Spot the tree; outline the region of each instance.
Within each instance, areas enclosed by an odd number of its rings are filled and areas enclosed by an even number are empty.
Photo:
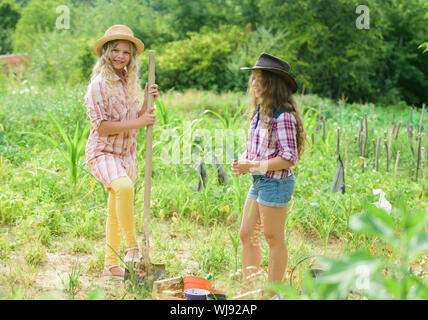
[[[20,18],[20,14],[18,10],[18,6],[14,4],[13,0],[2,0],[0,3],[0,54],[5,54],[13,52],[12,42],[11,37],[15,29],[16,24]]]
[[[29,52],[33,46],[34,40],[39,38],[43,33],[55,30],[57,16],[56,9],[59,6],[64,4],[63,2],[51,0],[32,0],[21,10],[21,17],[17,23],[15,31],[12,36],[13,50],[16,53],[20,53]]]
[[[412,105],[419,106],[428,100],[428,93],[426,89],[428,86],[428,56],[423,54],[417,47],[424,41],[428,28],[424,19],[423,0],[409,0],[404,2],[397,0],[391,0],[388,6],[382,0],[374,0],[375,4],[383,9],[380,18],[380,22],[382,26],[382,52],[378,55],[374,65],[376,74],[378,74],[378,82],[376,86],[382,89],[384,95],[395,98],[391,100],[403,100]]]
[[[356,28],[355,22],[358,16],[355,11],[360,2],[353,0],[319,0],[297,1],[262,0],[260,6],[263,25],[272,25],[274,29],[289,32],[289,39],[282,55],[291,56],[290,61],[299,82],[312,92],[338,99],[343,93],[350,101],[371,100],[369,101],[395,102],[402,99],[411,104],[419,104],[428,97],[423,88],[427,86],[427,58],[417,52],[417,45],[424,41],[420,38],[428,33],[427,27],[423,22],[421,9],[424,0],[410,0],[405,2],[394,0],[387,2],[376,0],[370,0],[366,2],[370,12],[370,26],[368,30],[360,30]]]

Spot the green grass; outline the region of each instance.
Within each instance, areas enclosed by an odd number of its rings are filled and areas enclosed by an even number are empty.
[[[10,92],[0,94],[0,293],[6,298],[32,299],[57,294],[45,290],[33,279],[46,268],[46,254],[77,255],[85,258],[84,268],[69,262],[68,271],[62,274],[64,298],[148,299],[151,294],[134,286],[118,285],[107,286],[99,292],[99,277],[103,267],[107,192],[91,175],[83,164],[82,141],[86,141],[88,120],[83,99],[84,87],[68,88],[59,86],[55,88],[38,88],[21,95]],[[297,97],[303,111],[309,142],[313,133],[315,141],[295,167],[296,189],[289,207],[286,230],[290,268],[306,255],[317,254],[334,257],[364,249],[387,247],[388,243],[378,237],[354,233],[349,227],[350,217],[364,213],[367,205],[379,199],[371,193],[373,189],[383,189],[394,209],[403,198],[409,210],[424,210],[428,209],[427,180],[423,181],[421,170],[418,182],[415,181],[415,165],[409,148],[405,122],[409,117],[410,106],[375,106],[375,116],[368,116],[368,139],[364,171],[358,152],[358,134],[360,119],[371,111],[369,105],[338,103],[313,96]],[[151,197],[152,261],[166,263],[168,276],[205,275],[212,272],[214,284],[227,290],[229,296],[236,294],[241,285],[240,276],[233,276],[241,267],[239,229],[244,202],[250,185],[249,176],[234,177],[230,171],[231,153],[224,152],[224,167],[228,175],[229,185],[218,184],[215,164],[207,162],[208,186],[201,192],[196,191],[197,179],[196,164],[200,161],[200,149],[208,160],[209,135],[222,128],[247,132],[248,120],[245,109],[238,110],[246,100],[244,94],[231,93],[219,95],[210,92],[190,91],[185,93],[171,92],[160,95],[157,112],[160,123],[154,127],[153,172]],[[391,150],[390,171],[386,172],[385,150],[382,143],[378,173],[374,171],[374,149],[372,141],[390,129],[393,116],[403,123]],[[140,130],[138,138],[139,185],[135,195],[136,229],[139,236],[142,232],[144,178],[145,130]],[[329,192],[336,169],[336,141],[337,127],[341,132],[340,154],[345,163],[345,142],[349,141],[348,160],[345,174],[346,194]],[[173,144],[170,155],[179,148],[177,163],[165,161],[165,151],[169,142],[161,137],[168,130],[175,135],[169,140]],[[208,136],[190,142],[191,155],[185,147],[188,137],[187,126],[192,134],[204,129]],[[324,141],[321,131],[315,132],[319,110],[326,113],[326,128]],[[239,145],[236,137],[227,144],[236,154],[241,154],[246,145]],[[262,268],[268,265],[268,247],[262,236]],[[394,177],[395,158],[399,150],[401,154],[397,177]],[[414,110],[412,122],[416,131],[421,113]],[[298,271],[295,281],[300,286],[303,272]],[[422,145],[427,146],[426,129],[422,136]],[[394,263],[397,251],[387,257]],[[428,257],[421,255],[414,260],[426,261]],[[19,261],[20,268],[8,268]]]

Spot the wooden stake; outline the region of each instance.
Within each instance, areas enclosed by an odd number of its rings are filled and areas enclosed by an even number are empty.
[[[412,126],[411,121],[409,125],[409,120],[407,120],[406,123],[407,130],[408,136],[408,140],[412,155],[413,160],[414,162],[415,156],[413,145],[413,124]]]
[[[340,128],[337,128],[337,144],[336,151],[336,155],[339,155],[340,151]]]
[[[389,136],[388,143],[388,153],[391,154],[391,150],[393,137],[395,129],[395,119],[392,124],[391,129]]]
[[[417,182],[418,180],[419,168],[421,156],[421,136],[422,135],[418,134],[417,139],[418,144],[417,149],[417,159],[416,166],[415,181]]]
[[[421,147],[421,157],[422,165],[423,181],[427,180],[426,179],[426,170],[425,153],[425,148],[423,147]]]
[[[367,115],[368,114],[364,113],[364,139],[362,149],[362,153],[363,161],[362,170],[364,173],[364,169],[366,165],[366,150],[368,135],[368,128],[367,119]]]
[[[395,140],[397,140],[399,132],[402,122],[401,119],[398,123],[397,128],[395,135]]]
[[[368,130],[367,119],[367,115],[365,112],[364,117],[364,141],[362,151],[362,155],[365,159],[366,155],[366,148],[368,136]]]
[[[417,140],[418,144],[417,149],[417,155],[416,174],[416,182],[418,181],[419,165],[420,165],[421,157],[421,146],[422,134],[424,117],[425,109],[426,106],[425,103],[423,103],[419,125],[418,129]]]
[[[418,135],[421,135],[423,128],[424,115],[425,111],[425,103],[423,103],[421,114],[419,125],[418,131]]]
[[[360,126],[358,136],[359,153],[360,158],[362,155],[362,136],[363,124],[363,120],[361,117],[360,122]]]
[[[349,167],[348,166],[348,158],[349,142],[349,138],[346,138],[345,151],[345,168]]]
[[[375,150],[376,156],[375,156],[376,158],[375,171],[378,172],[379,160],[379,155],[381,139],[379,136],[377,139],[376,152]]]
[[[150,207],[151,185],[152,163],[152,149],[153,129],[153,125],[148,125],[146,128],[146,144],[145,167],[145,174],[144,197],[144,215],[143,219],[144,239],[142,248],[143,254],[143,262],[146,266],[150,264],[149,251],[150,253]],[[150,92],[152,86],[155,81],[155,53],[154,49],[149,51],[148,82],[148,89]],[[154,103],[154,98],[150,93],[148,96],[148,102],[147,107],[149,111],[153,107]]]
[[[384,144],[386,151],[386,162],[387,160],[386,168],[386,172],[390,171],[389,170],[389,157],[388,146],[387,141],[388,140],[384,139]]]
[[[396,179],[398,171],[399,162],[400,158],[400,150],[398,150],[397,155],[397,156],[395,164],[394,179]]]

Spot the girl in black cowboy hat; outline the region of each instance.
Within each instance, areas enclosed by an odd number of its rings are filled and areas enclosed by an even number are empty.
[[[253,68],[240,68],[253,70],[249,80],[247,93],[253,107],[246,151],[240,159],[233,162],[232,171],[237,176],[242,174],[251,173],[252,185],[247,196],[244,208],[240,233],[242,248],[243,278],[245,282],[252,273],[248,267],[253,267],[254,272],[258,271],[261,261],[259,241],[259,234],[263,230],[269,249],[269,256],[268,279],[270,283],[281,282],[287,265],[288,253],[284,235],[284,231],[287,213],[287,207],[293,193],[295,181],[292,167],[301,156],[304,150],[304,144],[306,137],[301,114],[293,95],[297,90],[297,83],[290,74],[290,64],[276,57],[262,52]]]

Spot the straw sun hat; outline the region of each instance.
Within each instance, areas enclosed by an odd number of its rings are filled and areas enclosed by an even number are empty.
[[[138,55],[142,53],[144,48],[143,42],[139,39],[135,37],[131,29],[127,26],[117,24],[119,25],[114,25],[105,31],[104,36],[97,40],[94,45],[94,50],[97,55],[101,57],[103,45],[109,41],[116,40],[128,40],[134,43]]]

